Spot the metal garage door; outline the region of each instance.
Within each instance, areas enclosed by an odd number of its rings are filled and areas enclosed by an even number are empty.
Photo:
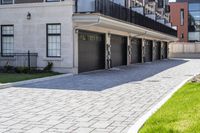
[[[95,70],[102,69],[106,68],[105,67],[105,36],[104,34],[89,32],[83,31],[79,31],[78,54],[79,54],[78,57],[79,72],[83,72]]]
[[[169,57],[167,57],[168,55],[168,46],[166,42],[164,42],[163,47],[163,58],[165,59]]]
[[[153,51],[152,45],[153,47],[152,41],[148,40],[147,42],[146,40],[145,47],[145,62],[151,62],[152,60],[152,49]]]
[[[142,61],[142,40],[141,39],[133,38],[131,41],[131,63],[141,63]]]
[[[112,35],[111,36],[111,53],[112,67],[124,65],[127,65],[127,38],[122,36]]]
[[[161,42],[156,42],[155,47],[155,60],[160,60],[161,58]]]

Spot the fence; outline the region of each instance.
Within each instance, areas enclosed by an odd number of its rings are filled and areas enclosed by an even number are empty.
[[[200,58],[200,43],[183,43],[180,42],[176,43],[171,43],[169,46],[169,57],[174,58]]]
[[[37,60],[38,54],[36,53],[32,53],[29,52],[25,53],[20,53],[4,54],[0,53],[0,67],[5,67],[3,66],[9,65],[15,67],[28,67],[29,69],[32,68],[36,68],[37,66]]]

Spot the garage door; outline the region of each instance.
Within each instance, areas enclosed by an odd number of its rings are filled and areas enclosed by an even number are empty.
[[[156,42],[155,47],[155,60],[160,60],[161,58],[161,42]]]
[[[145,46],[145,62],[151,62],[152,60],[152,48],[153,50],[152,45],[153,47],[152,41],[146,41]]]
[[[142,61],[142,40],[141,39],[133,38],[131,41],[131,61],[132,65],[134,63],[141,63]]]
[[[122,36],[112,35],[111,36],[111,53],[112,67],[124,65],[127,65],[127,38]]]
[[[166,59],[168,55],[168,46],[166,42],[165,42],[163,46],[163,58]]]
[[[79,61],[78,59],[79,70],[78,68],[79,73],[82,72],[90,71],[94,70],[103,69],[105,68],[105,36],[104,34],[89,32],[83,31],[79,31],[78,54]]]

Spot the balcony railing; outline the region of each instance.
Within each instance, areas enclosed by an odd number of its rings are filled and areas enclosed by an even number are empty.
[[[83,0],[76,0],[76,13],[85,13],[87,12],[98,13],[115,18],[121,20],[131,23],[148,28],[156,31],[164,33],[169,35],[176,36],[177,36],[177,31],[165,25],[160,23],[134,11],[130,8],[130,9],[116,3],[109,0],[87,0],[89,1]],[[84,5],[83,3],[84,1]]]

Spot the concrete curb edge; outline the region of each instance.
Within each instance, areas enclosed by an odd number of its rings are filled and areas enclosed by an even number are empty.
[[[165,96],[162,100],[152,107],[152,109],[146,113],[140,118],[139,118],[133,126],[129,129],[128,133],[138,133],[139,130],[150,117],[164,104],[172,97],[174,93],[180,89],[181,87],[195,76],[199,74],[197,74],[192,76],[191,76],[182,82],[177,86],[173,89],[171,89],[173,90],[166,95],[168,96]]]
[[[0,85],[0,89],[3,89],[16,86],[23,85],[27,84],[40,82],[49,80],[56,79],[64,77],[67,77],[72,75],[74,74],[61,74],[63,75],[58,75],[46,77],[34,79],[23,81],[16,82],[10,83],[8,83]]]

